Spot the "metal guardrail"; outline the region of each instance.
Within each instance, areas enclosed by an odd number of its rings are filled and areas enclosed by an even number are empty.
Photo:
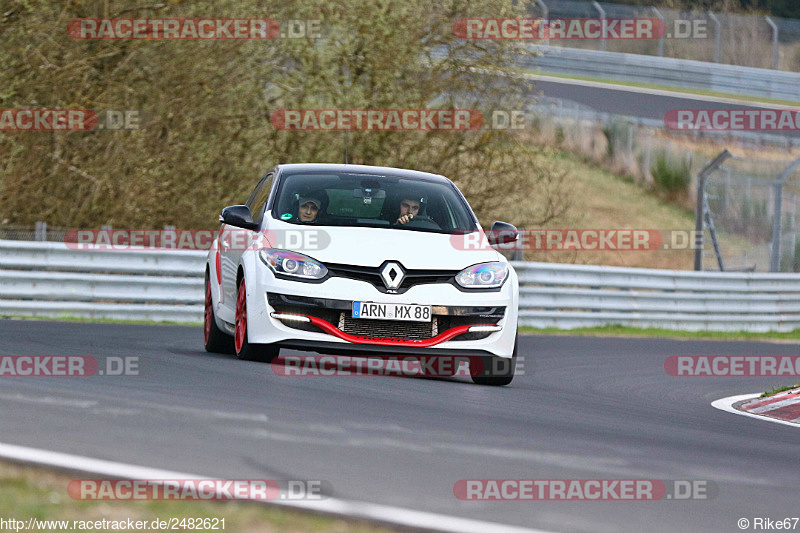
[[[203,316],[203,264],[207,253],[202,251],[126,250],[122,251],[69,249],[65,243],[0,240],[0,316],[11,316],[94,318],[167,322],[200,322]]]
[[[578,40],[558,40],[559,45],[582,48],[592,48],[617,52],[664,56],[755,67],[797,71],[798,64],[794,53],[800,40],[800,20],[773,16],[705,11],[698,6],[694,9],[673,9],[642,4],[665,3],[661,2],[628,2],[624,4],[583,0],[537,0],[528,4],[528,12],[531,16],[555,19],[596,18],[659,18],[664,25],[665,33],[657,40],[628,39],[620,40],[598,40],[593,42]],[[685,31],[689,24],[700,31]]]
[[[691,330],[764,331],[789,331],[800,327],[800,275],[790,274],[719,273],[522,262],[513,262],[520,279],[520,323],[527,326],[570,328],[611,324]],[[0,240],[0,316],[65,317],[184,322],[201,322],[203,314],[203,266],[206,253],[202,251],[137,250],[113,251],[70,250],[63,243]]]
[[[629,326],[687,330],[739,331],[790,331],[800,328],[800,276],[793,274],[737,273],[703,272],[518,262],[514,266],[520,279],[520,321],[522,325],[568,329],[616,324]]]
[[[613,52],[535,45],[533,49],[540,53],[538,57],[525,61],[525,65],[542,71],[587,77],[637,82],[641,83],[711,91],[730,94],[796,101],[800,101],[800,73],[713,63],[692,60]]]
[[[203,276],[202,259],[206,257],[207,251],[164,251],[149,249],[116,251],[112,250],[87,250],[79,249],[77,243],[68,247],[65,243],[0,240],[0,269],[38,270],[72,272],[103,272],[145,274],[159,274],[163,276]]]

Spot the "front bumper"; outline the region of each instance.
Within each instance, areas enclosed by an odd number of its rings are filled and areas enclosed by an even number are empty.
[[[402,294],[379,293],[371,284],[356,280],[335,278],[316,284],[277,279],[268,271],[259,269],[258,279],[247,286],[249,339],[251,343],[277,344],[286,347],[332,353],[395,354],[421,355],[426,354],[512,356],[517,326],[516,274],[498,291],[469,293],[459,290],[451,284],[438,283],[413,286]],[[350,314],[353,301],[364,301],[432,305],[432,324],[353,319]],[[309,323],[272,317],[274,313],[308,316]],[[498,325],[501,329],[495,332],[469,332],[469,326]],[[332,296],[348,295],[347,301]]]

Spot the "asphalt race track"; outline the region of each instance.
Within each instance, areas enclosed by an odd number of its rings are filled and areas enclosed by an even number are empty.
[[[534,93],[544,96],[572,101],[600,112],[651,119],[662,121],[668,111],[676,109],[726,109],[745,110],[770,109],[769,105],[745,105],[708,100],[709,97],[671,96],[628,90],[623,87],[617,89],[596,87],[577,84],[570,80],[566,82],[535,80]],[[768,133],[793,137],[800,136],[800,131],[773,131]]]
[[[554,531],[573,532],[663,532],[738,531],[738,518],[768,517],[776,520],[799,515],[800,472],[797,467],[799,429],[726,413],[709,405],[715,399],[790,384],[791,378],[683,378],[667,376],[662,364],[669,355],[799,355],[800,345],[783,344],[574,337],[520,336],[525,373],[506,388],[477,387],[467,380],[388,377],[279,377],[267,364],[240,362],[229,356],[204,353],[201,327],[155,326],[0,320],[0,355],[50,355],[139,356],[142,375],[122,377],[0,377],[0,442],[183,472],[237,479],[321,479],[331,482],[336,497]],[[456,480],[486,478],[707,480],[716,484],[719,492],[712,500],[621,502],[459,501],[452,489]]]

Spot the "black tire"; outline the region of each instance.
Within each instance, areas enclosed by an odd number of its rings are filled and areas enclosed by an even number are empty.
[[[270,362],[279,355],[280,349],[276,346],[256,344],[251,344],[248,339],[247,317],[246,306],[246,295],[244,277],[239,282],[237,293],[236,319],[234,342],[234,353],[238,359],[247,361]]]
[[[511,359],[491,356],[481,357],[482,368],[475,368],[474,373],[471,369],[471,377],[473,382],[478,385],[503,386],[510,384],[514,376],[518,344],[518,336],[516,336],[514,348]]]
[[[234,339],[219,329],[216,323],[211,296],[211,291],[209,274],[207,270],[205,277],[205,302],[204,325],[204,347],[207,352],[229,354],[234,353]]]

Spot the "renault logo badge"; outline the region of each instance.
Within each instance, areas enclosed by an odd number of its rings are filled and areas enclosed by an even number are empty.
[[[405,271],[398,262],[388,262],[380,269],[380,275],[387,289],[395,289],[399,288],[405,276]]]

